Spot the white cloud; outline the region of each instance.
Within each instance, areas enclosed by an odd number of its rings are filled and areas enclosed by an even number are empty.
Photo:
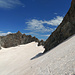
[[[8,32],[6,33],[0,32],[0,36],[4,36],[10,34],[12,32]]]
[[[12,8],[16,6],[17,5],[21,5],[23,4],[19,1],[21,0],[0,0],[0,8]]]
[[[43,23],[47,23],[48,25],[57,26],[62,22],[63,18],[62,16],[56,16],[56,18],[54,18],[48,21],[44,20],[46,21],[43,21]]]
[[[28,35],[40,35],[38,33],[32,32],[29,32],[24,34]]]
[[[47,35],[40,35],[42,36],[49,37],[50,35],[51,34]]]
[[[1,30],[0,33],[2,32]]]
[[[52,32],[56,29],[54,28],[50,28],[49,25],[56,26],[57,26],[62,22],[63,18],[62,16],[56,16],[56,18],[54,18],[48,21],[44,20],[45,21],[41,20],[33,19],[28,21],[27,23],[26,21],[27,27],[25,30],[31,30],[37,32],[43,32],[41,33],[46,32]],[[47,24],[45,27],[44,24]]]
[[[45,34],[42,35],[38,33],[33,32],[24,33],[27,35],[35,35],[42,36],[49,37],[51,35],[49,34],[45,35]]]
[[[33,19],[25,23],[28,25],[27,29],[24,30],[31,30],[37,32],[43,32],[41,33],[45,32],[49,32],[54,30],[53,29],[48,27],[46,27],[42,24],[44,24],[42,20]]]
[[[56,15],[57,15],[57,13],[53,13]]]

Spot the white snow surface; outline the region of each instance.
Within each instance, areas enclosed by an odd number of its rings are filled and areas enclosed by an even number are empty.
[[[25,45],[21,45],[14,47],[6,48],[2,48],[0,51],[0,75],[75,75],[75,35],[73,36],[67,40],[51,50],[43,55],[40,55],[42,56],[36,58],[36,54],[37,56],[38,54],[43,52],[44,50],[45,49],[41,46],[38,47],[36,42],[33,42]],[[32,60],[30,59],[33,58]]]

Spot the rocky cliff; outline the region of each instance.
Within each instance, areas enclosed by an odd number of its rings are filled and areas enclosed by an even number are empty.
[[[7,48],[7,47],[11,47],[23,44],[25,44],[35,41],[35,42],[39,42],[39,40],[35,37],[30,36],[32,35],[28,35],[22,34],[19,30],[17,33],[13,33],[5,36],[0,36],[1,40],[0,38],[1,43],[0,41],[2,47]]]
[[[44,45],[45,49],[44,53],[48,51],[56,46],[65,40],[69,37],[73,35],[74,33],[75,35],[75,0],[72,0],[70,9],[69,10],[65,16],[62,22],[57,28],[49,37],[46,41]]]

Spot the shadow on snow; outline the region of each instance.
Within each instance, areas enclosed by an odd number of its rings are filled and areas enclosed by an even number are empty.
[[[38,54],[30,59],[31,60],[32,60],[39,57],[43,55],[43,53],[38,53]]]

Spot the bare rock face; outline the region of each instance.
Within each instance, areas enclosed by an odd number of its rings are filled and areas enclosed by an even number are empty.
[[[30,36],[32,35],[27,35],[23,34],[19,31],[16,33],[10,34],[5,36],[1,36],[1,46],[5,48],[10,47],[17,46],[18,45],[25,44],[35,41],[35,42],[39,42],[39,40],[35,37]]]
[[[75,0],[72,0],[70,9],[69,10],[65,16],[62,22],[57,28],[49,37],[46,41],[44,46],[45,48],[45,49],[44,53],[48,51],[56,46],[71,36],[75,34]]]
[[[45,42],[45,41],[42,40],[38,42],[38,46],[42,45],[43,47]]]
[[[10,34],[6,36],[1,37],[2,45],[2,46],[6,48],[9,47],[16,46],[20,44],[21,44],[21,40],[22,34],[18,31],[17,33],[11,34]]]

